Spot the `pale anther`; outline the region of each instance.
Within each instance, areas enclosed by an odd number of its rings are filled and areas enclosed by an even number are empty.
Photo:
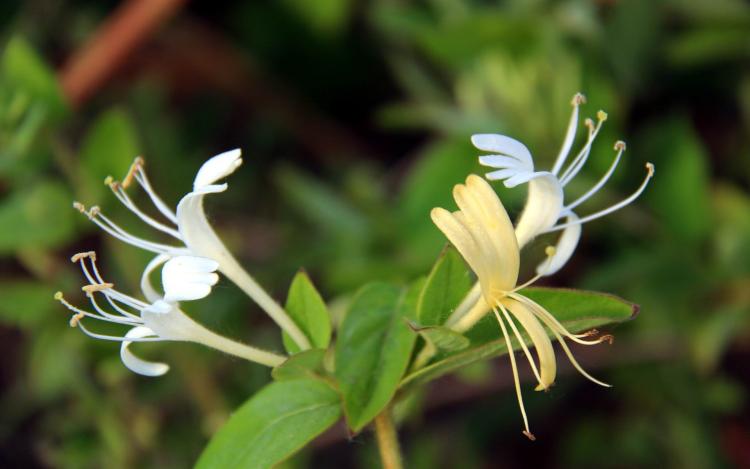
[[[89,251],[85,252],[81,252],[73,255],[70,259],[72,263],[76,263],[81,260],[86,258],[90,258],[93,260],[91,261],[96,261],[96,252],[94,251]]]
[[[100,284],[91,284],[83,286],[81,289],[88,294],[93,294],[91,293],[102,291],[113,288],[115,286],[111,283],[102,283]]]
[[[85,317],[85,313],[78,313],[74,315],[70,319],[69,323],[70,327],[76,327],[81,320]]]
[[[138,171],[144,163],[143,157],[136,157],[131,165],[127,174],[123,180],[121,184],[123,188],[127,188],[132,182],[135,176],[136,171]]]

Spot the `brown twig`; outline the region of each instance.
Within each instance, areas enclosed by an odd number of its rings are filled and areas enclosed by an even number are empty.
[[[130,0],[123,3],[97,30],[80,50],[73,54],[66,63],[59,74],[63,90],[72,106],[77,107],[81,105],[103,85],[119,68],[132,53],[157,30],[159,26],[176,13],[187,2],[184,0]]]

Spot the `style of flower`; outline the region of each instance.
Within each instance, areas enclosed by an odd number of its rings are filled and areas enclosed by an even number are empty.
[[[453,212],[440,208],[434,208],[431,213],[432,220],[456,248],[478,277],[481,292],[470,312],[448,327],[460,332],[467,330],[491,310],[497,319],[508,348],[517,397],[524,423],[524,435],[533,440],[523,402],[516,363],[508,328],[512,331],[528,361],[538,384],[535,390],[546,390],[554,383],[556,372],[556,360],[552,345],[545,328],[552,332],[577,370],[590,380],[603,386],[608,385],[592,377],[578,364],[566,343],[565,338],[581,344],[590,345],[612,340],[612,336],[603,336],[593,340],[584,340],[594,333],[572,334],[550,312],[519,292],[540,278],[540,273],[525,284],[517,285],[519,272],[520,257],[519,246],[513,226],[500,200],[487,181],[477,175],[470,175],[464,184],[454,185],[453,196],[460,210]],[[538,367],[516,325],[516,320],[527,333],[536,350]],[[548,262],[554,259],[555,249],[551,247],[547,248]]]
[[[157,242],[136,236],[128,232],[102,213],[101,208],[94,206],[87,210],[83,204],[74,201],[74,207],[107,233],[124,242],[156,254],[144,270],[141,282],[142,290],[149,300],[160,296],[151,288],[148,278],[153,271],[173,257],[191,255],[212,259],[218,263],[218,270],[236,284],[262,308],[303,350],[310,347],[309,340],[281,307],[241,266],[225,246],[208,222],[203,206],[205,195],[224,192],[229,185],[217,182],[231,174],[242,164],[241,150],[235,149],[212,157],[201,166],[194,180],[193,190],[182,197],[175,212],[158,196],[146,175],[143,159],[139,157],[135,159],[124,179],[120,182],[108,177],[105,181],[119,201],[146,224],[176,240],[176,245]],[[143,212],[125,191],[135,181],[146,192],[155,207],[167,221],[160,221]]]
[[[475,134],[471,139],[474,146],[481,150],[496,153],[479,157],[480,164],[497,169],[485,175],[488,180],[503,180],[505,186],[509,188],[528,182],[528,194],[525,207],[517,223],[515,230],[518,243],[522,247],[539,235],[562,230],[556,246],[556,253],[552,260],[538,265],[537,272],[543,275],[550,275],[558,271],[571,257],[579,241],[583,224],[609,214],[626,206],[640,196],[655,173],[653,164],[646,163],[647,175],[637,190],[627,198],[607,208],[580,218],[574,210],[602,189],[614,172],[626,147],[625,142],[617,141],[614,146],[616,154],[610,167],[598,182],[585,193],[570,203],[564,204],[564,189],[576,176],[584,166],[590,154],[593,143],[607,118],[606,112],[598,111],[596,124],[588,118],[583,122],[588,129],[588,136],[584,145],[563,172],[562,169],[571,152],[578,126],[580,105],[586,101],[581,93],[574,95],[571,103],[573,108],[568,127],[562,146],[551,171],[535,171],[533,160],[530,152],[524,144],[507,136],[492,134]]]
[[[133,342],[184,341],[199,343],[227,353],[272,367],[283,363],[285,357],[230,340],[207,329],[192,319],[179,308],[179,301],[195,300],[206,297],[219,279],[215,271],[219,265],[211,259],[189,256],[177,256],[166,261],[162,269],[163,296],[153,297],[154,287],[150,285],[149,301],[143,301],[115,290],[113,284],[105,281],[101,275],[96,263],[96,254],[92,251],[74,255],[70,261],[79,264],[86,279],[89,283],[82,288],[93,306],[94,312],[79,308],[66,301],[61,292],[55,293],[55,299],[75,313],[70,320],[71,327],[77,327],[91,338],[121,342],[120,354],[123,364],[133,372],[146,376],[161,376],[170,369],[167,364],[143,360],[132,353],[129,348]],[[84,325],[85,318],[125,326],[130,329],[122,336],[101,334],[93,331]],[[103,297],[107,304],[97,300],[97,295]]]

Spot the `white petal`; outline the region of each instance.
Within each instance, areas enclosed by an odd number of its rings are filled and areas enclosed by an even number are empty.
[[[527,147],[519,141],[503,135],[493,134],[476,134],[471,137],[473,145],[481,150],[499,153],[513,157],[521,162],[524,168],[529,171],[533,171],[533,162],[531,154]]]
[[[194,300],[206,297],[211,291],[211,287],[217,283],[219,278],[215,272],[218,267],[218,263],[210,258],[191,256],[177,256],[166,262],[162,270],[162,280],[164,291],[164,301],[171,302]]]
[[[517,186],[517,185],[525,183],[535,178],[545,174],[544,172],[538,173],[528,171],[526,172],[520,172],[504,181],[504,185],[508,188],[512,188]]]
[[[545,173],[536,173],[536,177],[529,182],[527,200],[523,211],[516,226],[515,231],[518,242],[519,248],[524,246],[535,237],[554,225],[559,218],[563,207],[563,190],[556,177],[546,171]]]
[[[205,194],[195,190],[183,197],[177,207],[178,228],[189,250],[195,255],[213,259],[221,265],[230,255],[208,222],[203,207],[203,199]]]
[[[154,377],[164,375],[169,369],[169,365],[162,363],[145,361],[135,356],[128,348],[133,343],[130,341],[122,341],[120,355],[123,363],[127,368],[136,373],[145,376]],[[127,338],[135,339],[157,335],[151,329],[141,326],[137,326],[128,331],[125,336]]]
[[[141,279],[141,289],[144,295],[149,302],[155,302],[163,296],[158,293],[151,283],[150,276],[153,271],[160,266],[170,258],[170,256],[166,254],[160,254],[150,261],[144,270]]]
[[[194,181],[194,190],[205,186],[210,185],[234,172],[242,163],[241,154],[241,149],[234,149],[215,156],[206,161],[199,170]]]
[[[500,170],[493,171],[485,174],[486,179],[491,180],[503,180],[519,174],[518,169],[498,169]]]
[[[519,161],[515,158],[507,156],[497,155],[484,155],[479,157],[479,161],[482,165],[491,167],[496,168],[501,168],[516,169],[520,167]]]
[[[566,219],[566,223],[571,223],[563,231],[558,240],[555,253],[552,258],[544,261],[537,268],[537,273],[541,275],[548,276],[554,274],[562,268],[572,256],[577,246],[581,235],[582,227],[581,223],[576,223],[579,219],[574,213],[569,212]]]

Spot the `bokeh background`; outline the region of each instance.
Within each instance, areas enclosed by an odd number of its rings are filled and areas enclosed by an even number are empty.
[[[135,293],[148,255],[105,236],[70,206],[72,200],[99,205],[134,233],[152,234],[118,204],[101,181],[110,174],[121,178],[135,155],[144,155],[151,181],[172,205],[187,191],[202,160],[221,151],[241,146],[246,164],[229,180],[230,191],[210,199],[209,210],[218,231],[250,271],[281,301],[295,271],[304,265],[334,308],[365,280],[408,280],[426,272],[445,242],[427,216],[432,206],[450,205],[450,186],[478,168],[468,137],[477,132],[507,133],[527,143],[541,168],[550,165],[561,142],[575,91],[587,94],[586,116],[604,108],[610,115],[587,166],[570,189],[582,193],[609,167],[616,138],[628,141],[628,149],[613,182],[580,213],[596,211],[629,194],[641,181],[646,160],[656,164],[656,178],[638,203],[587,226],[575,259],[546,284],[604,290],[641,304],[640,317],[615,329],[616,344],[578,351],[581,361],[615,386],[607,391],[565,368],[550,393],[525,393],[536,443],[524,439],[505,359],[497,359],[436,382],[403,414],[402,437],[408,468],[583,467],[750,467],[750,416],[748,409],[750,339],[750,6],[741,0],[464,1],[460,0],[282,0],[263,2],[185,2],[177,0],[11,0],[0,3],[0,467],[121,468],[187,468],[228,413],[269,380],[268,370],[190,344],[145,344],[137,352],[172,364],[172,371],[159,380],[135,376],[120,364],[117,344],[91,340],[68,326],[68,313],[51,299],[57,289],[79,302],[81,277],[68,259],[74,252],[97,249],[105,275],[123,291]],[[194,316],[221,333],[279,350],[279,332],[254,304],[225,279],[208,299],[188,305]],[[286,464],[289,468],[380,467],[370,432],[352,438],[339,426]],[[522,207],[524,190],[500,191],[512,216]],[[533,266],[546,239],[530,247],[523,263]]]

